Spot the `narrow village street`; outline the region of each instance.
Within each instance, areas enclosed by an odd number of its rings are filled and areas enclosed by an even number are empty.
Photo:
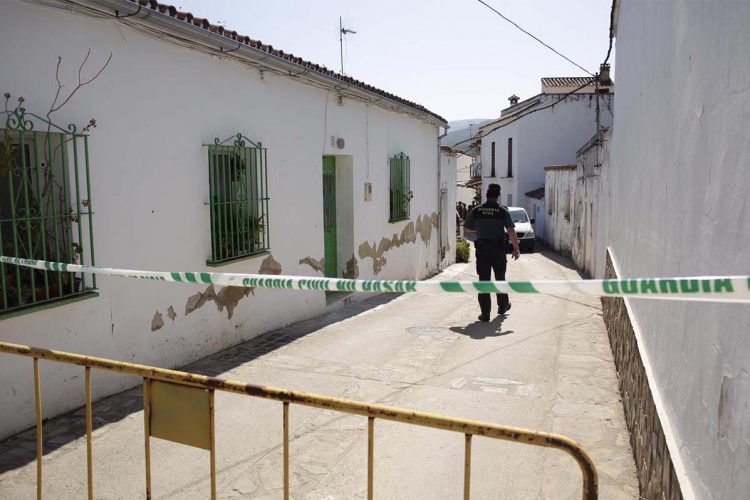
[[[335,309],[326,315],[275,331],[187,366],[185,370],[256,383],[563,434],[574,438],[590,453],[598,469],[601,499],[637,499],[638,485],[609,345],[598,298],[563,299],[544,295],[512,295],[512,310],[505,320],[495,317],[487,325],[476,321],[478,310],[474,294],[419,294],[379,295]],[[282,407],[281,403],[217,392],[217,465],[219,498],[282,498]],[[292,498],[365,498],[367,481],[367,419],[291,405],[291,444]],[[462,491],[464,440],[461,434],[377,420],[375,428],[375,498],[460,498]],[[581,474],[575,461],[560,451],[476,437],[473,448],[472,498],[580,498]],[[142,390],[137,388],[94,403],[94,489],[96,498],[144,498],[144,472]],[[45,424],[44,492],[46,498],[85,498],[86,456],[83,409]],[[208,452],[156,439],[151,442],[154,498],[208,498]],[[35,489],[34,429],[0,444],[0,498],[33,498]],[[569,261],[546,251],[523,255],[519,261],[509,263],[508,279],[568,279],[580,277]],[[434,279],[475,279],[473,263],[453,265]]]

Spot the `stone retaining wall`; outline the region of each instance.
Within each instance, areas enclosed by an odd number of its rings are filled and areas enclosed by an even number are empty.
[[[626,422],[630,435],[630,441],[636,465],[642,498],[655,499],[680,500],[683,498],[653,398],[645,370],[640,355],[637,341],[626,305],[622,298],[602,297],[603,312],[618,375]],[[607,252],[605,272],[605,278],[618,278],[609,252]]]

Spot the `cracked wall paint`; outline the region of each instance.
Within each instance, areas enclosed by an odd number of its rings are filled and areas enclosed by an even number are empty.
[[[346,268],[342,276],[347,279],[357,279],[359,276],[359,268],[358,261],[353,253],[352,256],[346,263]]]
[[[167,316],[174,322],[176,318],[177,315],[172,305],[170,305],[167,311]]]
[[[302,265],[304,264],[309,266],[317,272],[324,273],[324,259],[317,260],[309,256],[308,256],[303,259],[299,259],[299,264]]]
[[[157,310],[151,322],[151,331],[154,332],[158,330],[164,326],[164,323],[163,318],[161,313]]]
[[[432,234],[433,228],[437,230],[438,224],[438,215],[435,211],[430,215],[418,216],[416,226],[416,231],[420,236],[421,240],[426,244],[429,244]]]
[[[281,264],[274,259],[272,255],[268,255],[262,262],[259,270],[259,274],[276,275],[280,275],[282,272],[282,268]]]
[[[242,287],[230,286],[222,287],[217,294],[213,285],[209,285],[203,292],[198,292],[188,298],[185,308],[185,316],[204,306],[207,302],[212,301],[216,304],[218,311],[221,312],[226,308],[227,312],[227,318],[231,319],[236,308],[240,300],[254,294],[254,287]],[[261,263],[258,274],[275,275],[280,275],[282,272],[282,265],[274,259],[272,255],[268,255]]]
[[[402,230],[400,235],[395,234],[390,238],[382,238],[378,244],[374,242],[365,242],[359,245],[358,252],[360,259],[371,258],[373,261],[373,271],[375,275],[379,274],[387,260],[384,254],[392,248],[397,248],[405,244],[415,243],[417,238],[417,232],[424,244],[429,244],[432,234],[433,228],[437,228],[438,222],[438,213],[433,213],[430,215],[421,215],[417,217],[416,228],[414,222],[409,222]]]
[[[226,307],[228,319],[232,318],[235,309],[240,300],[254,293],[254,289],[250,288],[229,286],[222,288],[217,294],[213,285],[209,285],[203,292],[198,292],[188,298],[185,308],[185,316],[204,306],[207,302],[212,301],[216,304],[218,311],[222,312]]]

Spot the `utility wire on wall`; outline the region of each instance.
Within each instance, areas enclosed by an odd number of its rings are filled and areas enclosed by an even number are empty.
[[[611,54],[613,46],[614,32],[614,23],[615,15],[617,0],[612,0],[612,3],[610,15],[609,36],[609,44],[608,49],[603,65],[608,64]]]

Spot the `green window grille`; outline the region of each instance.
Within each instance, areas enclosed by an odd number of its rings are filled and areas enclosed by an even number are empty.
[[[410,218],[410,202],[413,197],[413,194],[410,188],[410,159],[402,152],[390,159],[390,212],[389,221],[393,222]]]
[[[0,250],[3,255],[78,264],[95,264],[93,234],[87,127],[80,134],[74,125],[61,128],[19,106],[16,110],[0,112],[5,118],[4,128],[0,130]],[[96,276],[79,273],[31,269],[15,265],[0,263],[0,317],[33,307],[88,294],[96,287]],[[35,129],[39,123],[41,130]]]
[[[209,181],[210,199],[209,205],[210,213],[212,256],[207,264],[219,264],[266,251],[270,248],[269,237],[267,159],[267,150],[259,143],[254,143],[240,133],[222,142],[217,138],[208,148]]]

